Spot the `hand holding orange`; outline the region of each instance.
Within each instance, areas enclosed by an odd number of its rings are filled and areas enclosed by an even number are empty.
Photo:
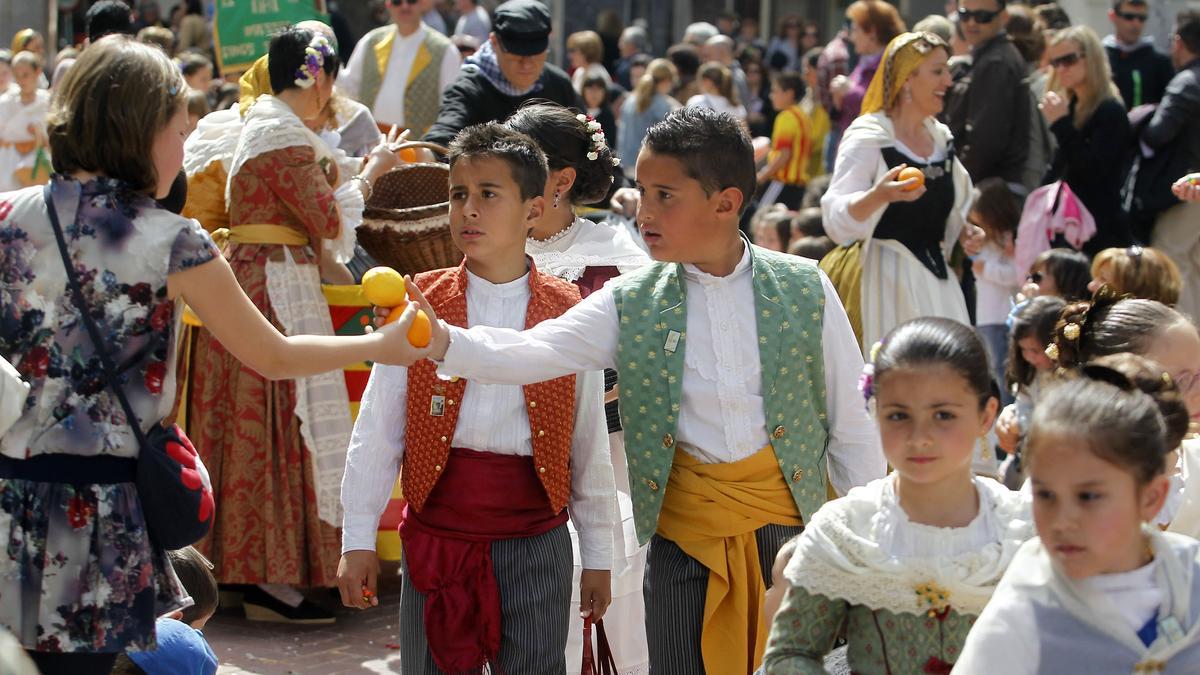
[[[377,306],[390,308],[392,310],[383,324],[386,325],[398,320],[408,302],[404,278],[395,270],[389,267],[381,266],[372,268],[363,275],[362,282],[363,293],[368,301]],[[408,340],[414,347],[425,347],[429,345],[432,335],[432,328],[429,318],[423,310],[417,310],[416,315],[407,333]]]
[[[924,185],[925,181],[925,175],[921,170],[914,167],[906,167],[900,171],[896,178],[897,182],[903,182],[914,178],[916,182],[903,188],[904,191],[913,191]]]

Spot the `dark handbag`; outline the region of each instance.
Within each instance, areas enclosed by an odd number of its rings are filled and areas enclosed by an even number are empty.
[[[144,433],[139,420],[122,389],[118,378],[129,366],[119,370],[113,362],[88,307],[75,269],[71,261],[48,184],[43,192],[48,214],[66,271],[72,297],[103,367],[106,384],[118,399],[139,446],[136,475],[136,484],[149,536],[154,545],[167,550],[179,549],[195,543],[207,535],[213,524],[215,508],[209,475],[192,443],[177,425],[164,426],[161,420],[153,425],[148,433]],[[131,359],[131,365],[136,365],[141,355]]]
[[[596,621],[595,625],[597,636],[595,652],[592,646],[592,629],[593,621],[587,617],[584,621],[583,633],[583,653],[581,667],[581,675],[617,675],[617,666],[608,641],[602,620]]]

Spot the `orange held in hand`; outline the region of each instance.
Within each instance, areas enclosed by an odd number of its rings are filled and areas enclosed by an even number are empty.
[[[391,267],[373,267],[365,273],[362,280],[363,293],[367,300],[377,306],[390,308],[390,312],[384,323],[385,326],[399,319],[408,303],[404,278]],[[423,310],[417,310],[416,315],[407,333],[408,340],[414,347],[427,347],[431,341],[432,329],[430,319]]]
[[[921,170],[914,167],[906,167],[900,171],[897,177],[897,182],[903,182],[912,179],[916,179],[916,182],[903,188],[906,191],[913,191],[924,185],[925,179],[925,175]]]

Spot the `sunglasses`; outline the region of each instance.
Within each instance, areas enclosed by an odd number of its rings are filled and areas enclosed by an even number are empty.
[[[1071,67],[1077,63],[1083,58],[1083,53],[1075,52],[1047,60],[1049,64],[1054,69]]]
[[[1116,15],[1123,20],[1127,21],[1145,23],[1148,18],[1147,14],[1124,12],[1116,12]]]
[[[961,22],[973,21],[978,24],[990,24],[1004,10],[970,10],[963,8],[958,8],[957,14]]]

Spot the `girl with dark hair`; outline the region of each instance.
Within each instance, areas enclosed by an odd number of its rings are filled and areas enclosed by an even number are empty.
[[[1163,468],[1182,427],[1176,389],[1144,359],[1135,364],[1125,355],[1081,366],[1079,376],[1051,390],[1035,411],[1025,455],[1033,493],[1033,518],[1039,536],[1025,543],[1013,559],[993,597],[971,631],[957,665],[963,673],[989,672],[1001,663],[1005,673],[1144,672],[1147,666],[1155,672],[1200,673],[1200,624],[1193,609],[1200,601],[1200,586],[1193,581],[1200,572],[1200,544],[1195,539],[1160,530],[1152,524],[1173,490]]]
[[[1019,454],[1020,446],[1039,395],[1057,365],[1046,353],[1046,348],[1053,342],[1055,325],[1067,302],[1055,296],[1038,296],[1024,303],[1014,311],[1010,329],[1005,378],[1006,385],[1015,396],[1015,402],[1005,407],[997,419],[996,434],[999,447],[1009,455],[1000,466],[1000,473],[1009,489],[1019,489],[1022,480]]]
[[[1060,297],[1069,302],[1079,301],[1091,297],[1088,287],[1091,280],[1091,268],[1087,255],[1081,252],[1065,248],[1055,248],[1039,254],[1030,267],[1021,291],[1021,296],[1028,298],[1050,295]]]
[[[986,234],[986,239],[979,253],[973,258],[972,267],[976,281],[975,318],[977,329],[988,348],[996,381],[1003,381],[1008,349],[1008,330],[1006,324],[1012,305],[1012,298],[1020,289],[1021,273],[1014,261],[1016,233],[1021,211],[1021,203],[1000,177],[993,177],[981,181],[973,190],[971,210],[968,214],[968,221],[980,227]],[[1012,401],[1005,396],[1004,403]]]
[[[334,587],[339,556],[339,488],[351,431],[348,394],[340,371],[292,381],[272,383],[238,362],[202,328],[191,350],[187,422],[212,474],[219,515],[211,536],[196,546],[215,563],[220,583],[246,585],[245,609],[251,620],[332,623],[333,615],[304,600],[292,587]],[[398,162],[392,151],[382,144],[372,152],[360,174],[346,176],[360,164],[346,161],[308,128],[319,117],[331,97],[339,60],[326,35],[294,26],[272,38],[266,63],[272,93],[259,96],[248,109],[229,171],[226,196],[229,207],[228,243],[224,252],[240,283],[263,314],[288,334],[332,334],[328,311],[320,286],[322,276],[349,282],[349,274],[332,258],[347,259],[353,250],[354,230],[373,182]],[[274,527],[281,522],[294,523],[290,528]]]
[[[784,573],[790,584],[773,624],[764,659],[765,672],[823,672],[822,660],[846,625],[849,669],[861,673],[950,672],[973,621],[984,607],[1017,548],[1032,534],[1023,497],[993,480],[973,475],[972,463],[980,437],[989,432],[999,404],[987,365],[987,350],[970,327],[946,318],[921,318],[900,325],[872,350],[873,362],[866,365],[860,386],[879,427],[884,453],[894,472],[823,506],[808,521]]]
[[[613,278],[648,265],[652,261],[623,227],[597,223],[576,215],[577,207],[598,201],[608,193],[619,164],[609,148],[595,139],[604,130],[596,128],[596,122],[555,103],[545,102],[522,106],[504,125],[531,137],[547,156],[549,172],[543,196],[547,207],[531,231],[525,249],[539,270],[576,284],[584,298]],[[641,626],[644,620],[640,583],[644,567],[644,552],[634,544],[626,547],[625,542],[636,542],[630,501],[621,499],[620,530],[614,537],[613,602],[610,611],[620,625]],[[623,436],[617,408],[618,391],[615,370],[605,370],[606,406],[611,454],[618,490],[625,495],[630,493]],[[648,653],[644,631],[608,632],[620,672],[648,666]],[[580,623],[568,632],[567,655],[576,659],[582,646],[576,642],[582,634],[582,620],[573,617],[571,621]],[[583,569],[576,559],[576,576]]]
[[[1102,356],[1128,352],[1152,359],[1161,367],[1161,375],[1176,381],[1192,420],[1200,419],[1200,388],[1195,364],[1200,363],[1200,336],[1195,327],[1184,315],[1159,302],[1140,299],[1119,299],[1107,286],[1098,291],[1093,301],[1072,303],[1063,310],[1055,328],[1054,339],[1047,352],[1060,368],[1075,369]],[[1174,485],[1165,507],[1156,519],[1159,524],[1193,536],[1200,533],[1200,484],[1183,487],[1200,468],[1200,444],[1189,442],[1181,448],[1176,445],[1168,448],[1167,473]],[[1179,524],[1175,523],[1177,513],[1182,513]]]

